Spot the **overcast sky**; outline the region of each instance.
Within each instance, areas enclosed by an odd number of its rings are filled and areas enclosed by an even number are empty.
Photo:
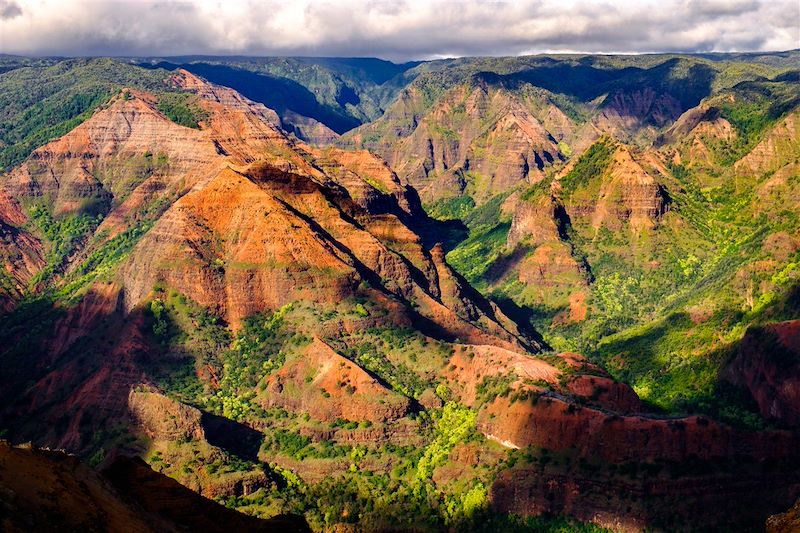
[[[513,55],[546,52],[581,52],[626,53],[673,51],[760,51],[800,48],[800,0],[664,0],[658,1],[530,0],[507,2],[416,0],[265,1],[261,0],[125,0],[119,1],[63,0],[0,0],[0,52],[33,55],[140,55],[223,54],[341,56],[373,56],[397,61],[471,55]]]

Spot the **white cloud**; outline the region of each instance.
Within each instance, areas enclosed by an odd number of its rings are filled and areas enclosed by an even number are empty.
[[[527,0],[512,2],[417,0],[378,1],[372,0],[312,1],[132,0],[106,1],[76,0],[0,0],[0,51],[6,53],[56,55],[160,55],[205,54],[372,56],[400,60],[469,55],[509,55],[547,51],[608,52],[628,53],[666,51],[739,51],[800,48],[800,3],[796,0],[665,0],[661,1]]]
[[[0,20],[6,20],[15,18],[23,14],[20,6],[16,2],[12,0],[0,0]]]

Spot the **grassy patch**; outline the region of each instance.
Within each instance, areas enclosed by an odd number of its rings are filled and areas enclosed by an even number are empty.
[[[199,123],[208,119],[208,113],[199,106],[196,102],[197,97],[190,93],[167,93],[160,96],[157,106],[158,110],[175,123],[185,127],[199,129]]]
[[[560,179],[563,197],[568,198],[579,188],[584,186],[603,174],[611,161],[611,157],[615,148],[615,142],[609,137],[603,137],[582,154],[577,161],[572,170]]]

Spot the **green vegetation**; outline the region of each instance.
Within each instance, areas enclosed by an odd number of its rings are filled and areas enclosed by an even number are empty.
[[[79,295],[79,289],[86,287],[93,281],[100,279],[108,279],[120,264],[130,253],[141,238],[152,226],[152,222],[142,222],[129,228],[110,239],[106,240],[107,236],[101,233],[95,235],[92,244],[88,247],[89,252],[85,259],[79,264],[65,277],[64,282],[55,292],[56,296],[62,299],[71,300]]]
[[[33,286],[50,281],[54,274],[59,273],[66,261],[88,234],[95,229],[102,219],[101,215],[95,216],[88,214],[73,214],[58,218],[54,218],[49,209],[41,204],[36,204],[29,210],[30,218],[34,225],[50,244],[46,266],[30,281]]]
[[[433,429],[434,437],[430,444],[425,449],[418,463],[412,484],[413,494],[419,495],[426,491],[435,490],[430,483],[433,470],[444,463],[455,445],[462,442],[475,433],[475,421],[476,413],[453,402],[447,402],[442,410],[434,419],[435,424]]]
[[[443,221],[450,220],[463,220],[470,214],[475,207],[475,202],[469,195],[465,195],[439,200],[432,204],[424,206],[426,211],[432,218]]]
[[[511,224],[507,216],[503,215],[500,207],[511,191],[494,197],[479,207],[474,209],[465,217],[464,222],[469,230],[469,236],[447,255],[448,262],[474,285],[481,287],[484,276],[492,265],[500,258],[506,245],[507,237]]]
[[[190,93],[167,93],[160,96],[157,106],[158,110],[175,123],[185,127],[199,129],[199,123],[208,119],[208,113],[203,110],[196,102],[197,97]]]
[[[207,408],[233,420],[241,420],[256,409],[252,401],[256,394],[256,386],[262,378],[281,366],[284,362],[286,355],[283,350],[289,345],[299,346],[307,344],[311,339],[301,334],[297,334],[284,327],[284,318],[291,309],[292,305],[287,305],[273,313],[255,315],[245,320],[239,333],[231,344],[231,349],[221,354],[221,377],[216,395],[202,398]]]
[[[26,110],[18,119],[20,124],[0,124],[0,137],[5,145],[0,152],[0,168],[9,168],[21,162],[36,148],[67,133],[91,116],[92,112],[111,96],[104,89],[97,88],[89,92],[73,93],[66,101],[46,102],[38,102]]]
[[[103,185],[106,189],[113,193],[115,206],[121,204],[134,189],[147,179],[156,174],[162,174],[168,170],[169,166],[168,156],[162,152],[154,154],[148,151],[140,155],[132,155],[114,165],[109,165],[104,168],[94,168],[94,175]],[[141,215],[149,215],[146,210]]]
[[[611,160],[611,157],[615,148],[615,142],[609,137],[604,137],[595,143],[580,156],[572,170],[559,180],[560,181],[563,197],[568,198],[579,188],[600,177],[605,171]]]
[[[800,103],[800,90],[795,83],[784,84],[759,80],[760,81],[744,82],[732,88],[730,95],[724,94],[717,98],[721,112],[721,116],[729,121],[734,127],[738,137],[730,143],[712,144],[718,153],[720,165],[729,166],[751,150],[762,138],[766,130]]]
[[[112,59],[69,59],[53,63],[45,62],[35,63],[0,74],[0,169],[8,169],[23,161],[33,150],[53,139],[60,137],[89,118],[96,109],[104,104],[124,87],[131,87],[149,90],[159,93],[172,90],[164,81],[168,75],[166,71],[144,69]]]
[[[430,384],[421,378],[412,368],[413,361],[409,360],[405,361],[389,357],[391,352],[402,352],[413,350],[414,345],[420,343],[419,334],[410,329],[389,326],[378,328],[370,328],[360,335],[351,337],[346,340],[346,347],[342,350],[342,354],[369,371],[374,373],[387,383],[396,391],[411,397],[418,397]]]

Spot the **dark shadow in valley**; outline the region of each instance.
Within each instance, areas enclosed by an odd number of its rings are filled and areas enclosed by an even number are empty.
[[[519,265],[520,263],[532,250],[529,246],[519,245],[512,252],[500,255],[489,267],[482,278],[489,283],[492,284],[502,279]]]
[[[258,454],[263,438],[262,433],[236,421],[206,412],[202,412],[201,422],[207,441],[212,445],[222,449],[242,459],[254,462],[258,461]]]
[[[232,530],[266,532],[292,532],[303,533],[311,531],[305,519],[300,515],[282,514],[269,519],[262,519],[235,511],[197,493],[165,475],[153,470],[139,457],[132,458],[120,456],[101,473],[127,502],[135,504],[149,516],[156,517],[176,531],[200,531],[212,533],[221,533]]]
[[[360,125],[359,120],[320,103],[312,92],[294,80],[223,65],[204,63],[186,63],[180,64],[164,62],[154,63],[142,63],[138,65],[147,68],[161,68],[169,70],[184,69],[217,84],[231,88],[250,99],[263,104],[281,115],[287,110],[312,118],[324,124],[336,132],[341,134]],[[338,95],[345,103],[352,103],[355,92]]]
[[[503,313],[517,324],[521,332],[529,338],[535,341],[543,351],[547,351],[552,349],[533,325],[533,321],[537,314],[536,310],[530,307],[519,305],[510,298],[503,296],[496,296],[492,295],[491,299]]]

